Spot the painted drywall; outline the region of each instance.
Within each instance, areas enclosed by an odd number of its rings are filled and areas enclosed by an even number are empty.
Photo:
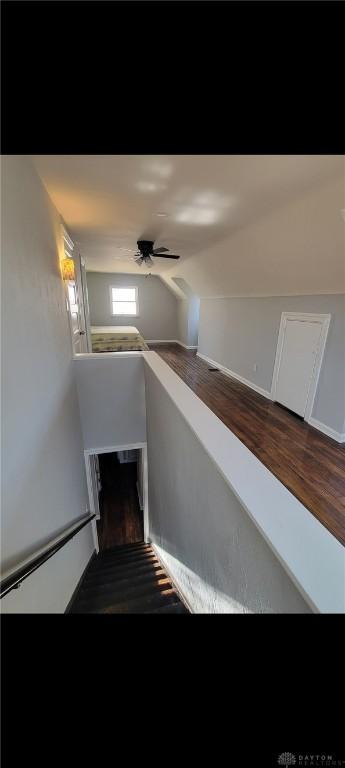
[[[326,182],[315,184],[308,192],[298,196],[292,201],[274,208],[265,214],[236,229],[232,235],[220,240],[178,263],[178,274],[190,285],[193,292],[200,297],[239,296],[270,296],[339,293],[345,293],[344,244],[345,226],[341,211],[345,208],[344,179],[344,160],[338,164],[341,173]],[[164,277],[168,278],[174,276],[175,265]]]
[[[199,315],[200,299],[193,295],[188,298],[184,299],[178,301],[178,340],[187,346],[198,346]]]
[[[270,392],[281,316],[281,312],[331,313],[331,320],[312,416],[335,431],[342,433],[345,413],[345,297],[341,295],[311,295],[290,297],[201,299],[199,343],[199,352],[262,388]]]
[[[2,568],[4,573],[18,565],[39,547],[85,513],[88,502],[77,392],[73,375],[72,351],[65,299],[59,264],[59,251],[62,247],[59,217],[28,159],[18,156],[3,156],[2,161],[2,463]],[[55,562],[38,571],[33,580],[2,601],[3,610],[44,612],[64,610],[94,548],[91,529],[89,525],[82,536],[78,534]],[[47,580],[47,574],[54,574],[54,578]]]
[[[112,354],[92,355],[73,359],[78,394],[84,445],[85,450],[105,447],[130,445],[146,441],[146,423],[145,390],[143,362],[139,353],[114,353]]]
[[[178,340],[187,346],[198,346],[199,313],[200,309],[200,301],[199,297],[195,295],[186,281],[181,278],[175,277],[172,281],[178,288],[181,293],[185,296],[178,301]]]
[[[233,492],[158,378],[149,365],[145,365],[149,481],[149,535],[195,613],[268,613],[311,612],[309,607]],[[176,386],[181,390],[183,383],[179,379]]]
[[[183,299],[178,301],[178,334],[176,338],[188,347],[189,344],[188,323],[189,299]]]
[[[200,298],[194,295],[190,299],[189,304],[188,331],[189,345],[194,346],[198,346],[199,325],[200,305]]]
[[[42,566],[32,574],[21,584],[20,588],[12,591],[1,600],[3,613],[50,613],[59,614],[64,613],[72,595],[89,561],[92,551],[90,553],[90,527],[86,527],[73,539],[69,542]]]
[[[146,340],[169,340],[177,338],[177,300],[172,292],[159,277],[153,275],[149,276],[108,273],[87,272],[88,295],[91,319],[91,325],[135,325]],[[138,290],[139,316],[131,318],[111,315],[110,300],[110,288],[112,286],[136,286]]]

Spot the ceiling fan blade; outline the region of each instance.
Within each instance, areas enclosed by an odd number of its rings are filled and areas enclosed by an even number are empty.
[[[151,258],[152,257],[148,256],[145,258],[145,262],[147,266],[152,266],[154,263]]]
[[[153,255],[157,256],[161,258],[174,259],[179,259],[180,257],[179,255],[175,255],[171,254],[168,255],[164,254],[155,254]]]
[[[140,266],[141,266],[144,260],[144,257],[142,256],[138,257],[140,258],[134,259],[136,263]]]
[[[165,247],[160,247],[153,250],[153,254],[158,254],[162,253],[170,251],[169,250],[169,249]]]

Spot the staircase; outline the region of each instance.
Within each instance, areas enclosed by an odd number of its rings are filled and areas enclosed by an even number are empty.
[[[155,613],[190,613],[179,598],[173,585],[157,558],[152,548],[143,542],[138,543],[111,548],[93,558],[70,609],[69,613],[100,613],[104,614]]]

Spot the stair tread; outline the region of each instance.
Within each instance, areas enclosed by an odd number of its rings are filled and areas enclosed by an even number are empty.
[[[142,541],[133,544],[114,547],[99,554],[94,560],[89,568],[73,605],[70,610],[71,613],[91,613],[114,614],[143,613],[190,613],[180,600],[172,582],[150,545]]]
[[[112,547],[108,548],[100,552],[99,555],[100,557],[105,558],[115,556],[119,557],[128,554],[147,549],[151,549],[150,545],[144,542],[139,542],[141,543]]]
[[[92,586],[105,583],[116,583],[124,579],[136,578],[141,574],[152,573],[152,574],[163,569],[157,560],[156,562],[148,562],[140,564],[132,565],[129,567],[121,569],[115,569],[107,571],[108,572],[97,571],[87,575],[82,586]]]
[[[118,613],[122,614],[135,613],[146,613],[155,608],[172,603],[176,603],[176,593],[172,590],[170,594],[166,594],[159,592],[150,593],[139,597],[134,597],[130,600],[126,600],[113,604],[109,603],[108,605],[101,607],[94,606],[85,612],[95,613],[114,614]],[[79,610],[75,612],[83,612],[83,610]]]
[[[148,558],[146,559],[136,560],[132,562],[121,565],[114,565],[107,568],[101,567],[91,569],[87,577],[90,578],[114,578],[123,573],[132,573],[141,568],[158,566],[160,562],[156,559]]]
[[[86,584],[81,590],[79,594],[80,600],[84,600],[92,597],[93,595],[97,596],[113,594],[114,595],[118,593],[125,594],[128,590],[133,591],[139,587],[148,583],[157,584],[163,580],[168,578],[165,572],[162,569],[157,572],[140,573],[135,577],[127,577],[116,581],[102,582],[94,584]]]
[[[114,588],[113,590],[102,593],[101,588],[96,595],[79,594],[79,598],[76,602],[76,607],[81,607],[87,604],[90,608],[93,606],[106,607],[107,605],[120,603],[129,601],[132,599],[144,597],[148,594],[160,593],[165,591],[174,589],[168,577],[158,583],[157,579],[152,579],[138,583],[133,585],[129,584],[126,588],[122,585],[119,589]]]
[[[146,612],[156,614],[174,613],[185,614],[189,614],[189,612],[182,602],[179,600],[168,605],[164,605]]]

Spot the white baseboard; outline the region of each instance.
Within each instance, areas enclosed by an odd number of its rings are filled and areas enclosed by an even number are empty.
[[[272,400],[271,393],[256,385],[252,382],[248,380],[208,357],[198,352],[197,351],[197,356],[204,360],[206,362],[215,367],[219,368],[220,371],[231,378],[239,381],[265,397]],[[338,432],[312,417],[310,417],[307,423],[333,439],[339,443],[345,443],[345,435]]]
[[[197,347],[199,346],[187,345],[182,342],[178,340],[177,339],[175,343],[176,343],[180,345],[186,349],[190,350],[194,350],[199,348]]]
[[[308,423],[312,426],[325,434],[339,443],[345,443],[345,433],[343,434],[340,433],[314,418],[310,416]]]
[[[209,364],[217,368],[224,374],[233,379],[237,380],[252,389],[258,393],[271,400],[271,393],[248,380],[215,361],[204,355],[198,352],[197,351],[197,356],[204,360]]]
[[[155,340],[149,339],[151,340],[149,340],[145,339],[146,343],[148,344],[171,343],[178,344],[186,349],[194,349],[192,350],[199,348],[196,346],[189,346],[185,344],[179,340],[173,339],[169,339],[161,340],[163,339]]]

